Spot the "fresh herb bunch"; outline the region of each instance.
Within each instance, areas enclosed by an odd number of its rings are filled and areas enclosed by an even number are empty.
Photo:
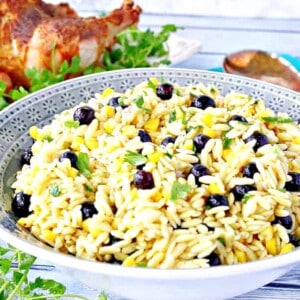
[[[169,50],[165,47],[165,42],[170,38],[170,33],[178,31],[178,27],[172,24],[162,26],[161,31],[156,33],[149,29],[145,31],[135,28],[129,28],[120,33],[117,37],[117,43],[110,51],[106,51],[103,56],[103,67],[91,65],[81,72],[85,75],[105,71],[129,68],[150,67],[154,67],[162,64],[167,65],[171,63],[168,58],[169,54]],[[5,92],[6,86],[4,82],[0,80],[0,111],[11,103],[20,99],[32,92],[36,91],[74,76],[78,75],[80,71],[80,57],[74,56],[70,63],[64,61],[57,72],[53,66],[52,71],[48,70],[38,70],[35,68],[25,70],[25,74],[31,84],[29,90],[21,86],[12,90],[8,93]],[[55,51],[55,43],[52,48],[52,60],[54,63]]]
[[[89,300],[82,296],[74,294],[66,294],[66,288],[63,284],[51,279],[43,279],[39,277],[36,278],[31,282],[28,277],[30,270],[36,259],[35,257],[9,246],[5,247],[0,247],[0,300],[11,300],[15,299],[32,300],[62,299],[76,299]],[[107,300],[107,296],[103,292],[98,296],[98,300]]]

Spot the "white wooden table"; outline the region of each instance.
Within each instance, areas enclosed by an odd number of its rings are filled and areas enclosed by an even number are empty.
[[[187,60],[178,64],[177,67],[201,69],[207,69],[220,66],[225,54],[230,52],[247,48],[252,49],[256,48],[281,53],[288,53],[296,56],[300,56],[300,19],[279,19],[249,18],[248,19],[227,17],[214,17],[195,15],[171,14],[165,11],[161,13],[150,13],[144,12],[141,18],[140,27],[156,29],[165,24],[172,23],[185,28],[177,33],[184,37],[201,40],[202,45],[202,49]],[[233,299],[283,299],[287,300],[296,299],[300,299],[300,264],[284,276],[273,282],[259,289]],[[101,291],[94,291],[68,277],[54,266],[42,261],[37,261],[32,271],[32,276],[40,276],[44,278],[53,278],[65,284],[69,292],[76,293],[83,295],[92,300],[97,299],[96,295]]]

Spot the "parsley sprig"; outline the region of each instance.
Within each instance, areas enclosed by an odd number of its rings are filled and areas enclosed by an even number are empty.
[[[145,164],[147,162],[147,158],[143,155],[133,151],[128,150],[125,154],[124,161],[129,163],[130,165],[135,166],[139,166]]]
[[[191,186],[187,184],[182,184],[177,181],[176,180],[173,184],[171,191],[171,196],[170,200],[173,201],[175,201],[179,199],[183,199],[183,201],[187,197],[189,192],[192,190],[192,186]]]
[[[263,120],[270,123],[292,123],[293,121],[293,119],[289,117],[287,118],[277,117],[273,117],[269,116],[271,117],[262,117]]]

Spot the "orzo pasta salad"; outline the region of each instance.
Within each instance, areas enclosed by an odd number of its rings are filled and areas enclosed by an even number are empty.
[[[214,87],[201,85],[185,86],[160,82],[155,77],[123,93],[119,93],[109,88],[86,103],[82,103],[55,116],[51,124],[40,128],[34,126],[30,128],[29,133],[34,142],[31,148],[24,152],[21,159],[22,166],[13,185],[15,192],[12,202],[12,209],[18,219],[18,224],[28,229],[37,237],[60,251],[88,259],[131,266],[170,268],[194,268],[243,263],[289,252],[297,246],[300,236],[300,125],[284,113],[276,114],[265,106],[264,101],[234,91],[222,96]]]

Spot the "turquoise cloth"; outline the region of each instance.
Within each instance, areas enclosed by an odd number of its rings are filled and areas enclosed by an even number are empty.
[[[286,59],[288,61],[300,72],[300,58],[298,58],[289,54],[280,54],[280,57],[282,57]],[[212,68],[208,70],[219,72],[224,72],[223,68],[221,67],[215,67],[217,68]]]

